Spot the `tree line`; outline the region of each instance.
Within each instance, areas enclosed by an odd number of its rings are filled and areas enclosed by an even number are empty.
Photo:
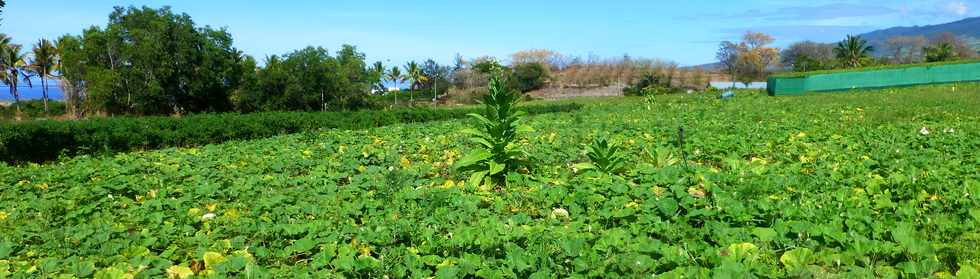
[[[53,40],[41,39],[29,53],[21,45],[13,44],[10,37],[0,34],[0,78],[8,87],[17,107],[22,100],[17,88],[30,84],[32,77],[40,78],[43,89],[43,102],[48,103],[48,85],[55,79],[62,90],[69,115],[76,117],[91,115],[174,115],[211,112],[305,111],[352,110],[377,106],[371,94],[385,91],[384,81],[410,82],[412,89],[418,90],[434,84],[429,79],[447,83],[446,71],[431,60],[421,64],[412,61],[405,66],[405,73],[389,70],[380,62],[368,65],[365,54],[349,44],[332,53],[321,47],[308,47],[285,54],[266,57],[260,66],[257,60],[235,48],[228,30],[196,25],[189,15],[175,13],[168,7],[157,9],[146,7],[116,7],[109,16],[108,24],[104,28],[91,27],[76,35],[65,35]]]
[[[849,36],[837,43],[819,43],[811,41],[803,41],[794,43],[782,50],[768,46],[774,42],[772,37],[763,33],[747,32],[739,42],[724,41],[720,45],[716,57],[733,81],[746,82],[763,79],[771,72],[785,70],[800,72],[853,68],[892,64],[906,64],[928,62],[940,62],[978,58],[978,52],[962,39],[951,33],[939,33],[930,37],[922,36],[900,36],[891,38],[886,42],[885,56],[874,56],[876,49],[866,40],[858,36]]]
[[[802,71],[825,70],[840,68],[853,68],[891,64],[907,64],[927,62],[942,62],[978,58],[978,53],[965,41],[954,34],[946,32],[928,36],[898,36],[888,39],[884,45],[884,49],[877,50],[865,40],[856,36],[849,36],[844,40],[836,44],[824,44],[807,41],[791,44],[783,53],[783,63],[789,66],[793,71]],[[872,56],[876,51],[883,56]]]

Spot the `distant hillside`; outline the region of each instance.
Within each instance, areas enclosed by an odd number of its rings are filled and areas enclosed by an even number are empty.
[[[948,23],[934,25],[907,27],[895,27],[871,32],[859,35],[863,38],[867,40],[878,50],[885,50],[884,46],[888,39],[897,36],[929,36],[940,33],[949,32],[957,35],[967,40],[976,48],[980,47],[980,17],[974,17]]]

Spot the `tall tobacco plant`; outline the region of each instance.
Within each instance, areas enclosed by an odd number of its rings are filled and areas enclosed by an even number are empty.
[[[476,122],[476,127],[463,130],[462,133],[469,135],[469,140],[479,147],[465,156],[457,165],[457,170],[465,172],[472,172],[469,181],[474,187],[484,183],[491,183],[496,186],[498,191],[506,184],[506,175],[529,165],[527,159],[530,155],[518,144],[521,134],[534,131],[523,123],[526,113],[518,110],[517,105],[521,97],[519,93],[506,87],[499,70],[491,74],[489,85],[489,93],[483,97],[482,102],[485,110],[483,114],[469,114]]]

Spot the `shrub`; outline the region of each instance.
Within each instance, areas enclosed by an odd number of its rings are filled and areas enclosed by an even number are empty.
[[[408,109],[385,111],[327,112],[274,112],[247,114],[208,114],[194,115],[181,118],[163,117],[125,117],[68,121],[43,120],[0,124],[0,160],[12,163],[51,161],[63,154],[73,156],[87,154],[99,154],[170,147],[183,147],[219,143],[230,140],[256,139],[285,134],[324,129],[363,129],[399,123],[445,120],[465,117],[469,113],[477,112],[478,108],[460,108],[456,109]],[[581,105],[570,103],[532,106],[525,108],[532,113],[542,113],[568,111],[578,109]]]
[[[548,69],[546,66],[540,63],[525,63],[514,66],[509,80],[511,87],[521,92],[521,93],[533,91],[544,87],[549,76]]]

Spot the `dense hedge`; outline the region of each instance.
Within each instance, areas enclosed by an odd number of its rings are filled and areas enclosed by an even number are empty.
[[[386,111],[324,112],[276,112],[245,114],[206,114],[189,116],[181,118],[165,117],[126,117],[71,121],[59,121],[47,120],[0,124],[0,160],[10,163],[37,162],[51,161],[63,155],[72,156],[87,154],[99,154],[170,147],[182,147],[203,145],[233,140],[253,139],[292,133],[322,129],[363,129],[399,123],[422,122],[460,118],[469,113],[477,112],[477,108],[458,108],[454,109],[406,109]],[[569,111],[578,109],[582,105],[571,103],[534,105],[524,107],[531,114]]]

